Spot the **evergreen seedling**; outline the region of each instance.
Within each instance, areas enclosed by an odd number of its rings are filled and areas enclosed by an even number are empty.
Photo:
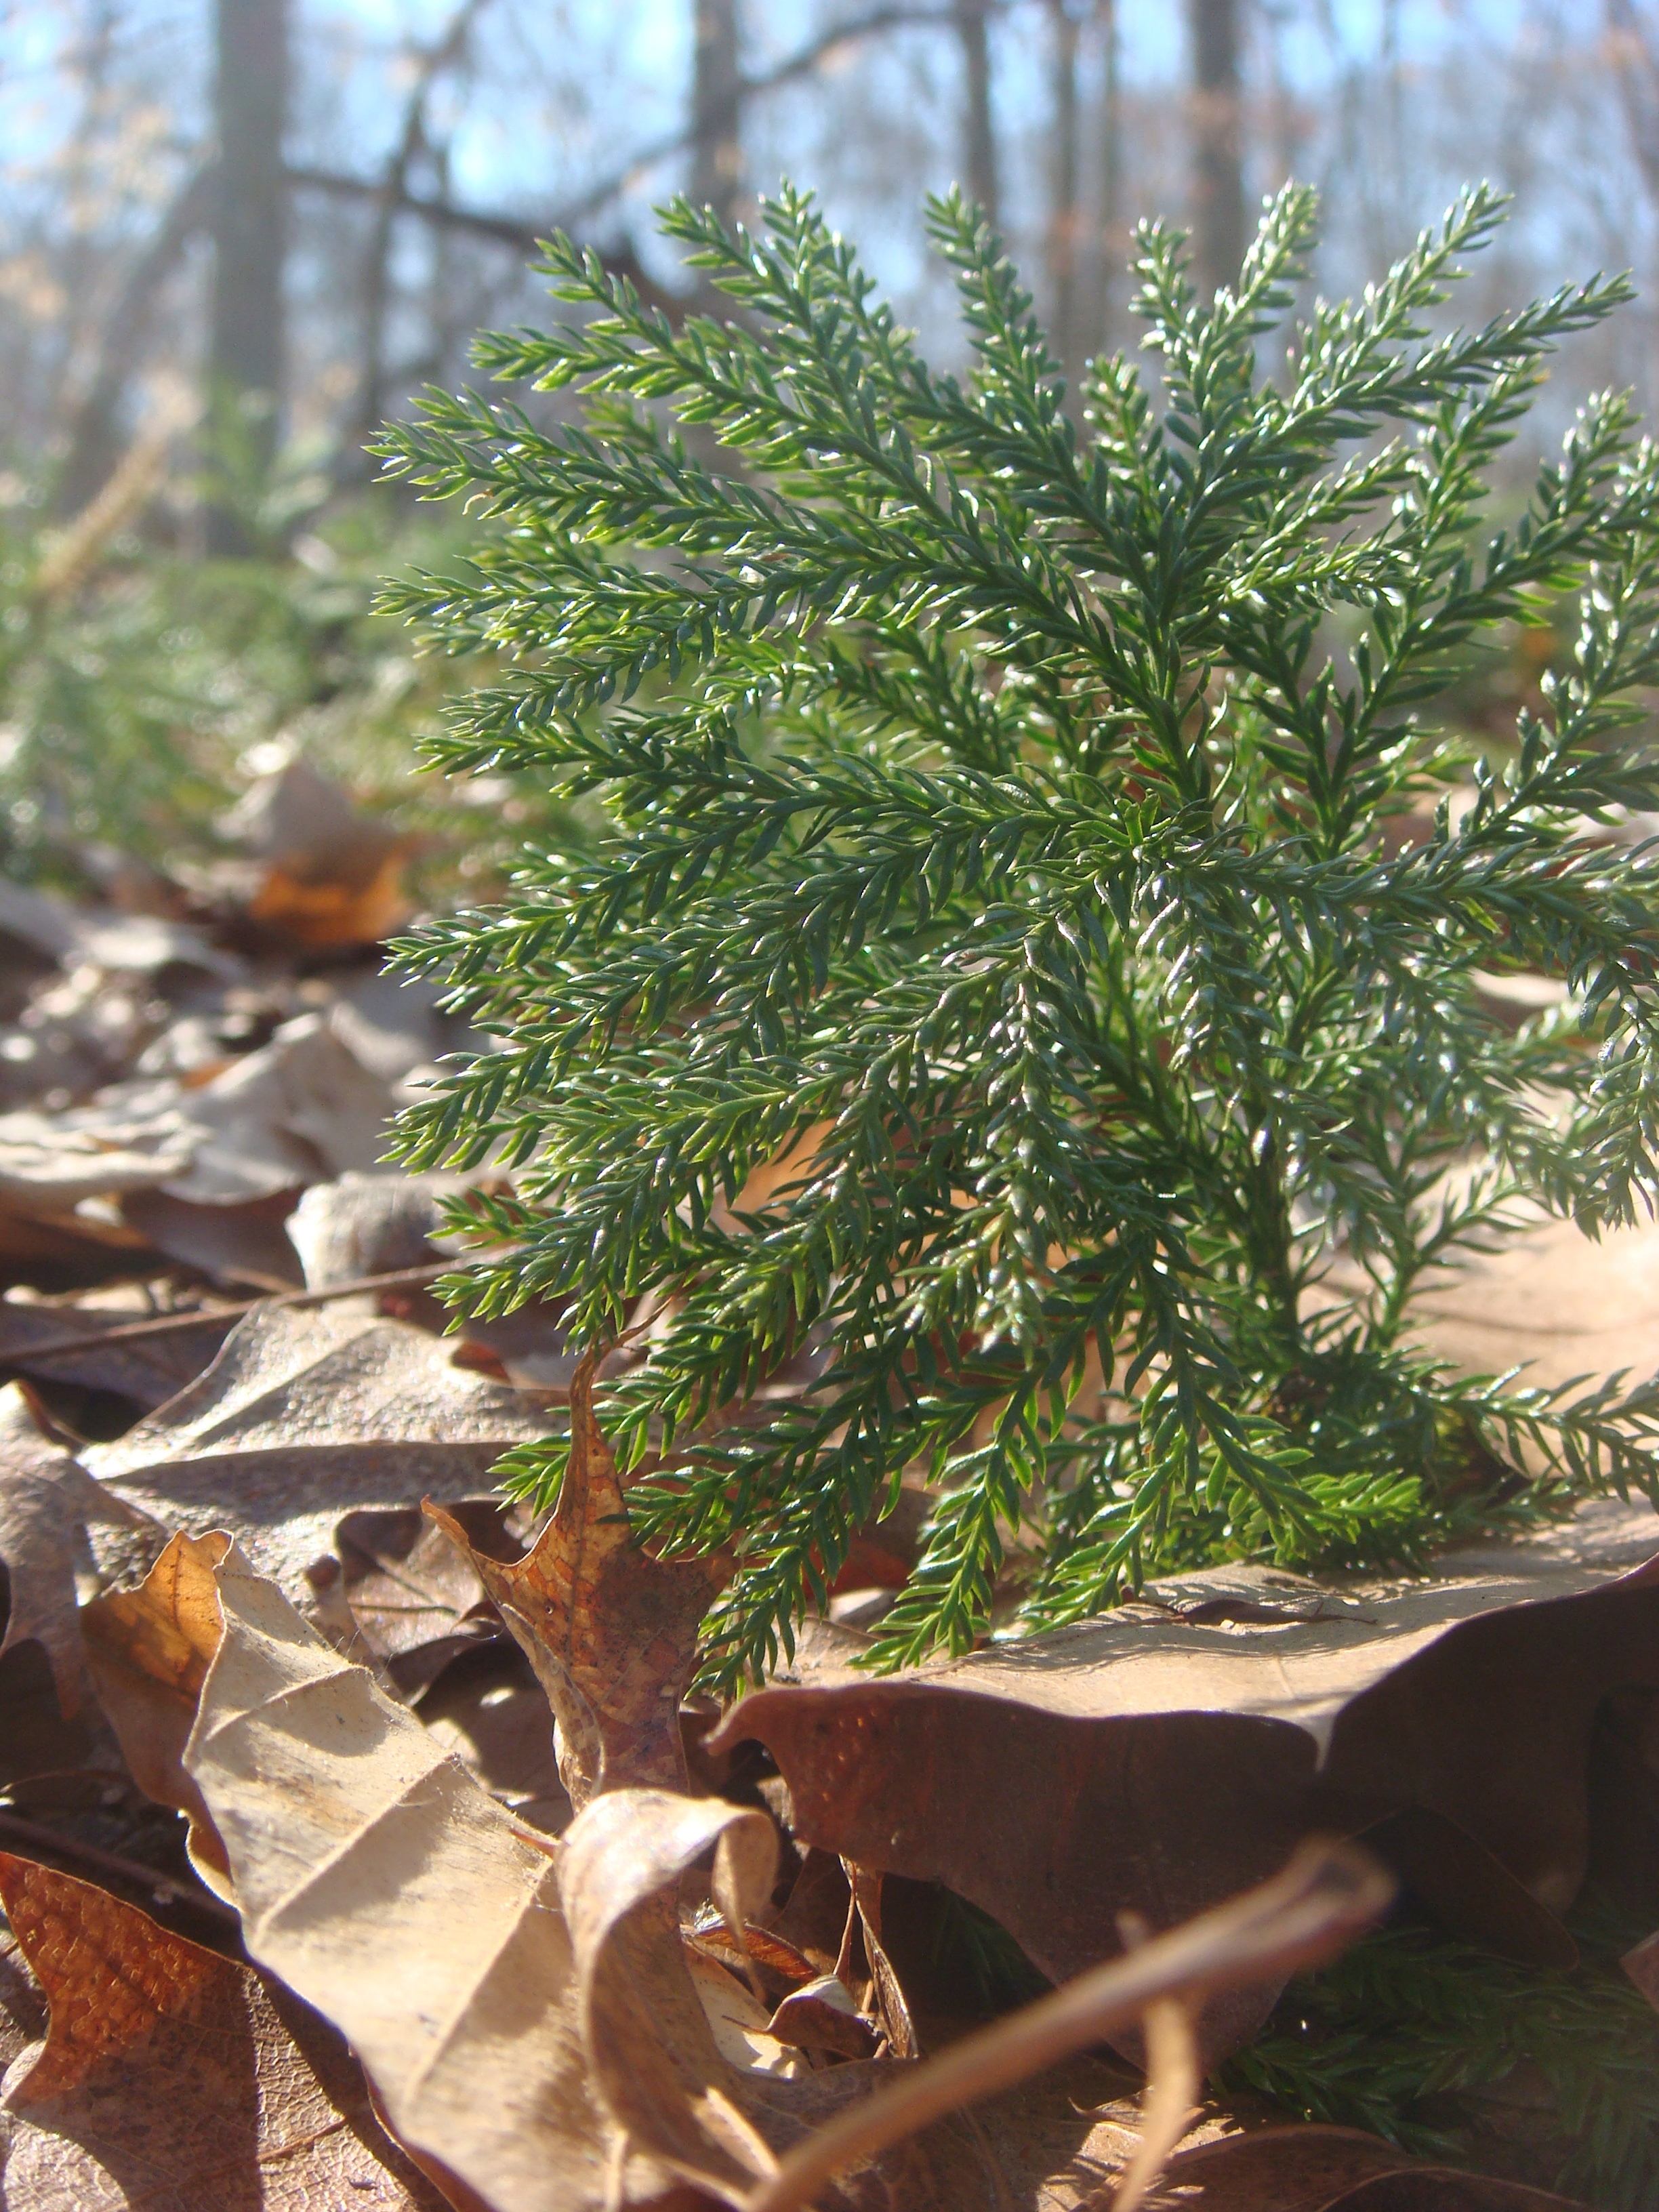
[[[1026,1618],[1052,1623],[1101,1608],[1154,1568],[1238,1555],[1305,1565],[1408,1559],[1458,1529],[1602,1486],[1651,1485],[1659,1390],[1459,1380],[1413,1345],[1413,1295],[1540,1207],[1595,1230],[1633,1217],[1659,1187],[1659,898],[1649,851],[1595,829],[1659,807],[1659,763],[1639,734],[1638,689],[1659,677],[1659,465],[1618,396],[1588,404],[1510,527],[1482,521],[1487,484],[1563,337],[1606,317],[1629,288],[1602,279],[1450,336],[1430,321],[1501,208],[1476,190],[1359,301],[1287,319],[1314,237],[1314,198],[1291,186],[1268,210],[1235,291],[1196,296],[1176,232],[1142,228],[1139,301],[1162,387],[1122,357],[1094,365],[1075,430],[1055,364],[998,241],[959,197],[931,206],[932,235],[957,271],[973,365],[963,379],[931,371],[809,198],[786,189],[753,236],[678,202],[665,223],[735,312],[672,323],[563,239],[546,261],[568,320],[479,345],[496,377],[580,396],[551,429],[509,404],[438,395],[383,451],[431,495],[469,494],[500,522],[470,571],[394,593],[442,647],[507,655],[508,678],[473,696],[434,750],[453,770],[526,769],[603,803],[606,828],[591,848],[531,853],[506,904],[431,924],[407,951],[503,1040],[407,1117],[410,1162],[510,1164],[514,1194],[472,1201],[466,1218],[507,1249],[458,1285],[475,1312],[556,1297],[579,1348],[635,1330],[639,1355],[605,1400],[640,1534],[677,1547],[735,1543],[739,1571],[708,1626],[714,1680],[765,1668],[910,1468],[939,1488],[924,1555],[878,1645],[890,1662],[981,1633],[1010,1536],[1024,1528]],[[1583,593],[1576,652],[1498,757],[1476,757],[1435,715],[1472,647],[1504,625],[1540,623],[1564,589]],[[1559,979],[1567,1003],[1516,1031],[1492,1017],[1482,976],[1520,969]],[[545,1501],[562,1463],[558,1443],[515,1455],[508,1479]],[[1425,837],[1401,845],[1389,825],[1427,806]]]

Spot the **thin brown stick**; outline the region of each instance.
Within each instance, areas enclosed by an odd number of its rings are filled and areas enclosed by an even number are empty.
[[[180,1333],[221,1320],[234,1322],[258,1309],[298,1309],[313,1307],[340,1298],[384,1290],[425,1285],[466,1265],[465,1260],[459,1259],[351,1279],[321,1290],[276,1294],[210,1309],[204,1308],[120,1325],[104,1331],[80,1333],[24,1347],[21,1353],[0,1354],[0,1368],[16,1368],[35,1360],[122,1343]]]
[[[7,1810],[0,1809],[0,1842],[8,1838],[38,1850],[47,1850],[145,1889],[157,1903],[179,1902],[236,1927],[240,1925],[240,1912],[206,1891],[192,1889],[159,1869],[76,1838]]]
[[[797,2212],[848,2166],[863,2164],[952,2111],[1011,2087],[1140,2019],[1154,2006],[1178,1996],[1196,2006],[1212,1993],[1289,1974],[1333,1956],[1376,1919],[1393,1895],[1394,1881],[1376,1862],[1352,1844],[1316,1840],[1304,1845],[1275,1879],[1091,1971],[1010,2017],[978,2032],[854,2106],[799,2144],[746,2197],[743,2212]]]

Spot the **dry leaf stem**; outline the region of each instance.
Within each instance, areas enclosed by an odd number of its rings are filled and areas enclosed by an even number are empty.
[[[849,2165],[864,2163],[963,2105],[1006,2089],[1141,2018],[1159,2003],[1180,1997],[1194,2003],[1217,1991],[1302,1970],[1331,1957],[1376,1919],[1392,1898],[1393,1880],[1373,1859],[1348,1844],[1316,1841],[1302,1847],[1273,1880],[1093,1970],[1008,2018],[980,2031],[847,2112],[799,2146],[745,2200],[744,2212],[799,2212],[820,2189]]]
[[[465,1262],[453,1260],[354,1279],[324,1289],[268,1296],[212,1308],[201,1308],[118,1325],[107,1330],[72,1334],[27,1346],[29,1360],[173,1334],[219,1320],[233,1322],[259,1309],[312,1308],[343,1298],[390,1289],[421,1287],[454,1272]],[[0,1370],[20,1364],[17,1360],[0,1358]]]
[[[47,1850],[108,1875],[116,1876],[145,1890],[158,1905],[176,1902],[240,1929],[240,1917],[237,1911],[188,1880],[167,1874],[164,1870],[108,1850],[0,1807],[0,1847],[13,1842],[23,1850]]]

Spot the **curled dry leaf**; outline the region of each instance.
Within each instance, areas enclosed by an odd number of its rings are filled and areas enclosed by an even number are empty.
[[[1462,1933],[1468,1867],[1517,1892],[1512,1925],[1550,1924],[1582,1884],[1589,1851],[1589,1749],[1598,1707],[1611,1691],[1659,1684],[1659,1525],[1650,1508],[1600,1501],[1565,1523],[1509,1544],[1449,1554],[1432,1576],[1407,1583],[1326,1588],[1249,1569],[1159,1587],[1164,1601],[880,1680],[835,1666],[798,1685],[763,1689],[740,1701],[710,1741],[716,1752],[748,1739],[765,1744],[787,1780],[799,1837],[874,1869],[942,1881],[998,1917],[1051,1978],[1060,1980],[1118,1949],[1117,1916],[1126,1910],[1166,1927],[1267,1873],[1307,1833],[1364,1831],[1413,1808],[1460,1848],[1418,1852],[1409,1872],[1425,1902]],[[1206,2014],[1206,2055],[1255,2032],[1277,1990],[1267,1984]]]
[[[90,1885],[31,1862],[0,1853],[0,1897],[19,1946],[51,2004],[46,2039],[17,2057],[8,2075],[3,2104],[12,2128],[3,2179],[9,2212],[306,2212],[348,2203],[396,2212],[431,2212],[441,2200],[374,2119],[361,2070],[337,2035],[307,2008],[246,1967],[162,1930],[143,1913]]]
[[[316,1635],[270,1582],[252,1573],[233,1550],[215,1569],[223,1637],[204,1682],[185,1760],[222,1841],[250,1954],[335,2023],[361,2057],[399,2139],[465,2184],[495,2212],[592,2212],[605,2205],[611,2129],[590,2091],[576,2014],[574,1962],[552,1863],[419,1724]],[[653,2203],[652,2175],[635,2174],[637,2203]]]
[[[453,1369],[441,1344],[417,1329],[337,1306],[257,1308],[232,1332],[215,1363],[195,1384],[114,1443],[92,1448],[85,1456],[95,1476],[118,1496],[177,1528],[228,1529],[255,1565],[275,1577],[300,1604],[309,1598],[304,1570],[332,1550],[337,1523],[351,1510],[416,1505],[425,1492],[458,1498],[487,1487],[489,1468],[506,1446],[540,1433],[540,1419],[515,1392]]]
[[[207,1672],[221,1641],[222,1624],[216,1573],[231,1547],[222,1533],[196,1539],[181,1531],[170,1540],[138,1589],[106,1593],[82,1609],[81,1627],[90,1674],[133,1778],[150,1799],[185,1813],[191,1824],[188,1848],[191,1862],[210,1888],[228,1898],[227,1860],[200,1791],[182,1762]]]
[[[454,1517],[428,1502],[426,1510],[469,1559],[536,1670],[551,1704],[558,1728],[561,1776],[578,1810],[599,1790],[629,1784],[684,1789],[687,1773],[678,1720],[679,1699],[695,1664],[699,1623],[731,1570],[726,1554],[668,1561],[655,1560],[633,1540],[614,1461],[592,1413],[592,1363],[580,1366],[571,1382],[572,1448],[556,1509],[530,1554],[509,1565],[478,1553]]]
[[[1276,1878],[1172,1931],[1151,1940],[909,2069],[802,2142],[750,2196],[743,2212],[800,2212],[842,2171],[866,2161],[972,2101],[1007,2089],[1174,2001],[1191,2005],[1202,1992],[1251,1984],[1267,1973],[1288,1974],[1332,1957],[1378,1918],[1393,1895],[1393,1881],[1376,1863],[1351,1845],[1316,1843],[1306,1844]],[[1176,2061],[1176,2088],[1188,2087],[1188,2053]]]
[[[647,2148],[672,2171],[701,2188],[716,2188],[724,2201],[739,2201],[757,2177],[771,2172],[776,2161],[734,2094],[733,2071],[721,2058],[686,1966],[672,1894],[677,1878],[713,1845],[716,1855],[715,1890],[729,1923],[741,1924],[769,1893],[776,1863],[777,1832],[764,1813],[662,1791],[626,1790],[595,1798],[565,1833],[558,1859],[559,1887],[577,1963],[582,2033],[596,2091],[623,2136]]]

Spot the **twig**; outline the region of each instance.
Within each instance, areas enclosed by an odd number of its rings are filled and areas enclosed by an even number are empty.
[[[9,1838],[38,1849],[46,1849],[142,1887],[159,1904],[179,1902],[238,1928],[240,1924],[240,1912],[208,1892],[190,1889],[179,1880],[155,1868],[84,1842],[0,1808],[0,1838]]]
[[[320,1290],[277,1294],[210,1309],[200,1309],[120,1325],[104,1331],[76,1334],[24,1347],[24,1354],[0,1354],[0,1368],[16,1368],[47,1357],[184,1332],[222,1320],[234,1322],[257,1310],[312,1308],[336,1299],[389,1289],[419,1286],[430,1283],[466,1264],[459,1259],[356,1279]]]
[[[1152,2007],[1177,1996],[1196,2005],[1212,1993],[1297,1972],[1333,1956],[1378,1917],[1393,1895],[1394,1881],[1375,1860],[1348,1844],[1316,1841],[1304,1845],[1275,1879],[1084,1975],[1018,2013],[969,2037],[844,2112],[796,2147],[744,2199],[744,2212],[798,2212],[845,2166],[864,2163],[963,2105],[1012,2087],[1146,2015]]]

